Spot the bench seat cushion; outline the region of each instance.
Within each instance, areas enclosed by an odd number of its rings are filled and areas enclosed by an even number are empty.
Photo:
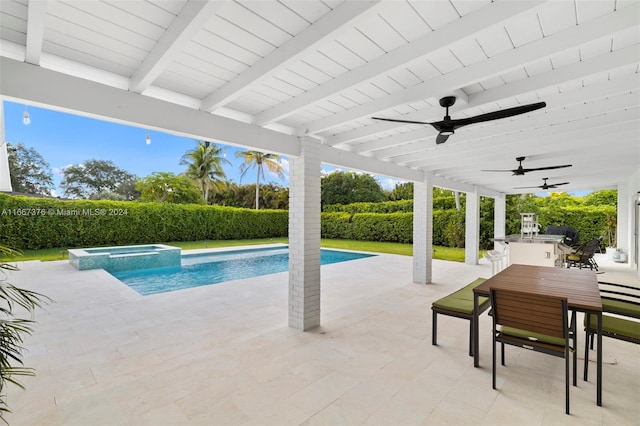
[[[457,312],[472,315],[473,313],[473,289],[485,281],[485,278],[478,278],[471,283],[457,291],[436,301],[432,304],[435,308]],[[481,308],[485,307],[489,302],[489,298],[485,297],[479,297],[478,302]]]
[[[639,340],[640,340],[640,322],[632,319],[625,319],[604,314],[603,317],[603,332],[611,334],[624,336]],[[597,316],[591,313],[591,319],[590,326],[591,330],[595,331],[597,327]],[[585,326],[586,324],[586,315],[585,317]]]
[[[433,302],[433,307],[437,308],[466,314],[471,315],[473,314],[473,298],[471,300],[455,297],[451,295],[440,299],[437,301]],[[485,307],[489,302],[489,298],[485,297],[479,297],[478,302],[481,309]]]
[[[637,318],[640,318],[640,305],[625,301],[621,300],[613,299],[608,299],[604,297],[602,298],[603,310],[605,312],[613,312],[622,314]]]

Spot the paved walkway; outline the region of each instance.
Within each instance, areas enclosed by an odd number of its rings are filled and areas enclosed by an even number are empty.
[[[478,277],[489,277],[492,267],[484,260],[476,266],[434,260],[433,285],[420,285],[411,283],[412,262],[410,257],[382,255],[322,267],[322,328],[304,333],[287,328],[287,272],[267,276],[142,297],[104,271],[76,271],[66,262],[26,262],[9,278],[14,284],[39,291],[55,299],[54,303],[37,312],[35,334],[27,338],[25,364],[37,370],[37,376],[24,378],[25,391],[9,386],[7,400],[14,413],[6,416],[11,425],[364,425],[479,424],[532,425],[637,425],[640,414],[640,346],[605,338],[603,407],[595,406],[595,364],[590,381],[571,388],[571,417],[564,414],[564,360],[513,348],[507,352],[507,367],[498,367],[498,391],[491,388],[490,317],[481,316],[481,368],[475,369],[468,354],[468,322],[447,316],[439,319],[439,346],[431,346],[431,302]],[[602,280],[637,283],[637,277],[628,268],[601,260]]]

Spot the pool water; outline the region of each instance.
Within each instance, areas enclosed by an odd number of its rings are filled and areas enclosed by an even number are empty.
[[[226,251],[183,255],[181,266],[162,267],[110,273],[115,277],[142,295],[154,294],[248,278],[287,271],[289,259],[288,248],[275,247],[268,248]],[[321,249],[321,264],[324,265],[369,257],[376,255],[341,251]]]

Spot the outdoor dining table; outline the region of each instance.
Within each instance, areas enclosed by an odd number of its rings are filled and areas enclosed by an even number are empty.
[[[567,298],[568,308],[573,311],[578,311],[597,315],[597,381],[596,386],[597,405],[602,406],[602,303],[596,273],[590,270],[568,269],[553,267],[513,264],[474,288],[474,326],[472,339],[473,345],[474,366],[479,368],[479,347],[478,300],[479,296],[489,297],[490,289],[509,289],[542,295],[553,295]],[[585,357],[584,380],[588,380],[588,339],[585,338]]]

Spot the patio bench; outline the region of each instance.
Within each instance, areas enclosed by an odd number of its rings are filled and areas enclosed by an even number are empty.
[[[478,278],[464,287],[444,297],[437,300],[432,303],[432,345],[437,345],[437,315],[440,314],[470,320],[469,343],[469,356],[473,355],[472,349],[473,345],[472,339],[473,335],[473,321],[474,299],[473,289],[485,281],[485,278]],[[490,302],[488,297],[479,297],[479,310],[478,315],[490,307]]]
[[[626,285],[604,282],[599,282],[602,300],[603,310],[603,317],[602,334],[605,336],[640,344],[640,288]],[[587,336],[591,339],[590,344],[592,350],[594,343],[594,335],[596,331],[597,321],[595,315],[591,314]],[[587,316],[585,316],[585,329],[587,325]]]

